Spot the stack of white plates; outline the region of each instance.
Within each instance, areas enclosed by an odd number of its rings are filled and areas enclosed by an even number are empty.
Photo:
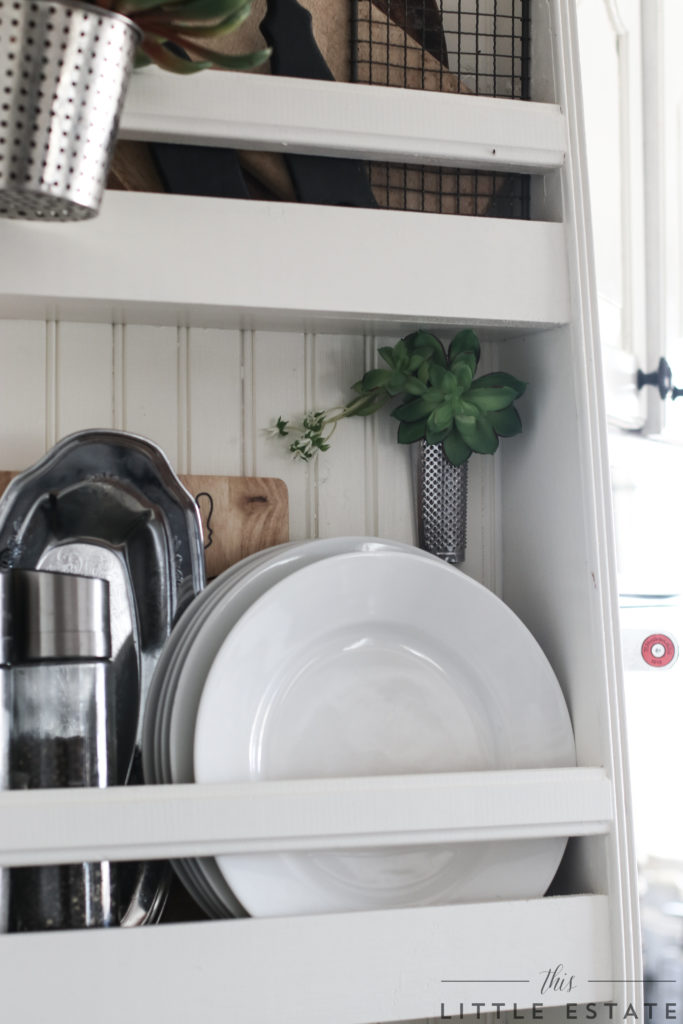
[[[249,557],[220,576],[196,598],[175,627],[158,663],[146,709],[143,749],[145,780],[158,783],[229,782],[566,766],[576,763],[572,727],[559,683],[538,644],[520,620],[491,592],[439,559],[406,545],[365,538],[341,538],[286,544]],[[566,838],[357,850],[267,853],[178,860],[175,870],[201,907],[212,916],[320,913],[541,896],[558,868]]]

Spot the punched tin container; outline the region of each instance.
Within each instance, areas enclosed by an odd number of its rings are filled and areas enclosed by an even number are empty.
[[[141,35],[131,20],[90,4],[53,2],[46,0],[0,0],[0,216],[25,219],[82,220],[96,215],[102,199],[136,47]]]

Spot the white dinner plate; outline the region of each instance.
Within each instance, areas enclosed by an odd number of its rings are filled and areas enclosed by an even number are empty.
[[[167,738],[165,732],[182,662],[202,622],[220,597],[227,590],[257,562],[267,556],[269,552],[257,552],[226,570],[203,590],[181,616],[163,650],[151,683],[143,734],[143,765],[146,782],[167,783],[173,781],[170,772]],[[183,884],[203,910],[212,917],[223,917],[226,913],[243,917],[244,911],[228,891],[224,899],[227,887],[215,864],[211,864],[211,873],[219,878],[218,891],[206,882],[196,857],[172,861],[175,870]]]
[[[170,721],[188,655],[192,654],[198,636],[205,623],[214,613],[215,608],[223,603],[226,595],[259,565],[266,560],[283,557],[284,551],[290,547],[289,543],[250,555],[229,568],[211,582],[191,607],[194,613],[185,618],[175,640],[175,644],[165,669],[163,693],[156,710],[156,732],[155,739],[161,782],[193,782],[191,753],[182,761],[188,768],[179,768],[174,775],[171,762],[170,733]],[[191,662],[190,671],[184,674],[185,689],[190,689],[192,694],[189,701],[184,693],[179,702],[178,716],[189,721],[190,737],[194,730],[194,717],[205,674],[201,674],[201,667]],[[201,644],[206,642],[202,637]]]
[[[163,754],[169,754],[167,781],[177,783],[194,781],[194,734],[196,714],[206,678],[216,655],[233,626],[252,604],[272,587],[302,567],[331,557],[353,552],[369,553],[392,550],[409,552],[418,558],[432,558],[406,544],[365,537],[342,537],[283,544],[251,557],[248,565],[239,562],[235,569],[243,567],[243,571],[231,576],[228,585],[216,587],[195,623],[198,628],[192,630],[191,640],[167,689],[172,696],[168,706],[168,718],[162,730],[167,744]]]
[[[336,555],[295,570],[256,599],[232,626],[205,676],[197,714],[194,742],[194,776],[198,782],[351,776],[573,765],[575,753],[571,724],[560,686],[541,648],[520,620],[493,593],[436,558],[412,551],[386,549]],[[543,895],[559,865],[566,838],[389,849],[223,856],[216,860],[231,892],[252,916],[331,912],[493,899],[530,898]]]
[[[195,616],[187,621],[173,653],[164,690],[164,697],[158,712],[157,754],[161,779],[166,782],[181,781],[178,777],[174,778],[169,735],[171,715],[186,659],[201,648],[196,646],[200,631],[217,606],[222,606],[227,594],[260,563],[270,558],[281,558],[289,543],[249,556],[222,574],[205,590],[206,598],[196,610]],[[202,909],[213,918],[245,916],[245,911],[231,892],[213,858],[187,858],[172,861],[176,873]],[[191,659],[190,674],[185,673],[185,682],[194,682],[189,706],[187,700],[179,700],[180,715],[188,715],[189,735],[193,733],[195,712],[203,677],[195,674]],[[187,757],[182,760],[184,765],[188,761]],[[182,781],[192,781],[190,777]]]
[[[150,689],[143,744],[145,776],[148,782],[164,783],[193,781],[192,754],[194,719],[206,673],[227,632],[252,601],[271,585],[301,565],[347,551],[370,551],[388,548],[415,550],[412,546],[368,537],[346,537],[280,544],[246,557],[213,580],[192,603],[177,624],[163,651]],[[233,895],[212,858],[188,858],[172,862],[183,883],[204,910],[213,916],[242,916],[245,912]],[[171,740],[171,716],[175,723]]]
[[[176,651],[173,665],[166,680],[165,699],[159,712],[160,722],[159,748],[162,780],[175,783],[194,781],[193,754],[194,722],[205,678],[215,656],[230,629],[251,604],[269,588],[296,569],[328,557],[352,551],[374,552],[384,550],[401,550],[419,553],[412,545],[368,537],[342,537],[293,542],[276,546],[242,561],[213,582],[205,592],[210,591],[199,612],[187,625]],[[200,858],[176,865],[176,869],[195,896],[203,892],[202,906],[206,907],[210,898],[218,898],[226,914],[243,917],[245,910],[233,895],[213,858]]]

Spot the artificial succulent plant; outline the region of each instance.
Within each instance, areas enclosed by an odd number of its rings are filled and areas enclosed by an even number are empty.
[[[245,54],[222,54],[211,43],[238,28],[251,13],[252,0],[90,0],[94,5],[124,15],[136,24],[142,34],[136,55],[136,67],[153,63],[167,70],[179,73],[190,73],[211,68],[246,70],[263,63],[270,56],[270,49],[265,49]]]
[[[400,340],[392,347],[379,348],[379,353],[387,368],[370,369],[352,388],[358,395],[345,406],[330,410],[308,413],[300,423],[291,423],[280,416],[272,431],[275,435],[290,438],[288,445],[293,457],[307,461],[329,448],[331,436],[341,418],[372,414],[394,399],[398,401],[391,414],[398,422],[398,443],[409,444],[423,439],[429,444],[442,444],[447,459],[456,466],[464,463],[473,452],[490,454],[497,449],[500,437],[514,436],[523,429],[514,403],[524,392],[527,385],[506,372],[493,372],[474,379],[480,353],[479,339],[472,329],[464,329],[455,335],[447,351],[437,336],[425,331],[417,331]]]

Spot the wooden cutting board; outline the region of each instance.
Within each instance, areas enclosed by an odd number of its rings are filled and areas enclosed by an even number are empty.
[[[285,542],[289,539],[288,489],[282,480],[274,478],[186,475],[179,474],[180,480],[195,498],[201,514],[204,537],[207,578],[211,579],[239,560],[257,551]]]
[[[257,551],[287,541],[289,537],[288,489],[282,480],[275,478],[180,474],[179,479],[194,497],[199,507],[203,526],[207,578],[211,579],[239,560]],[[0,470],[0,494],[18,473]]]

